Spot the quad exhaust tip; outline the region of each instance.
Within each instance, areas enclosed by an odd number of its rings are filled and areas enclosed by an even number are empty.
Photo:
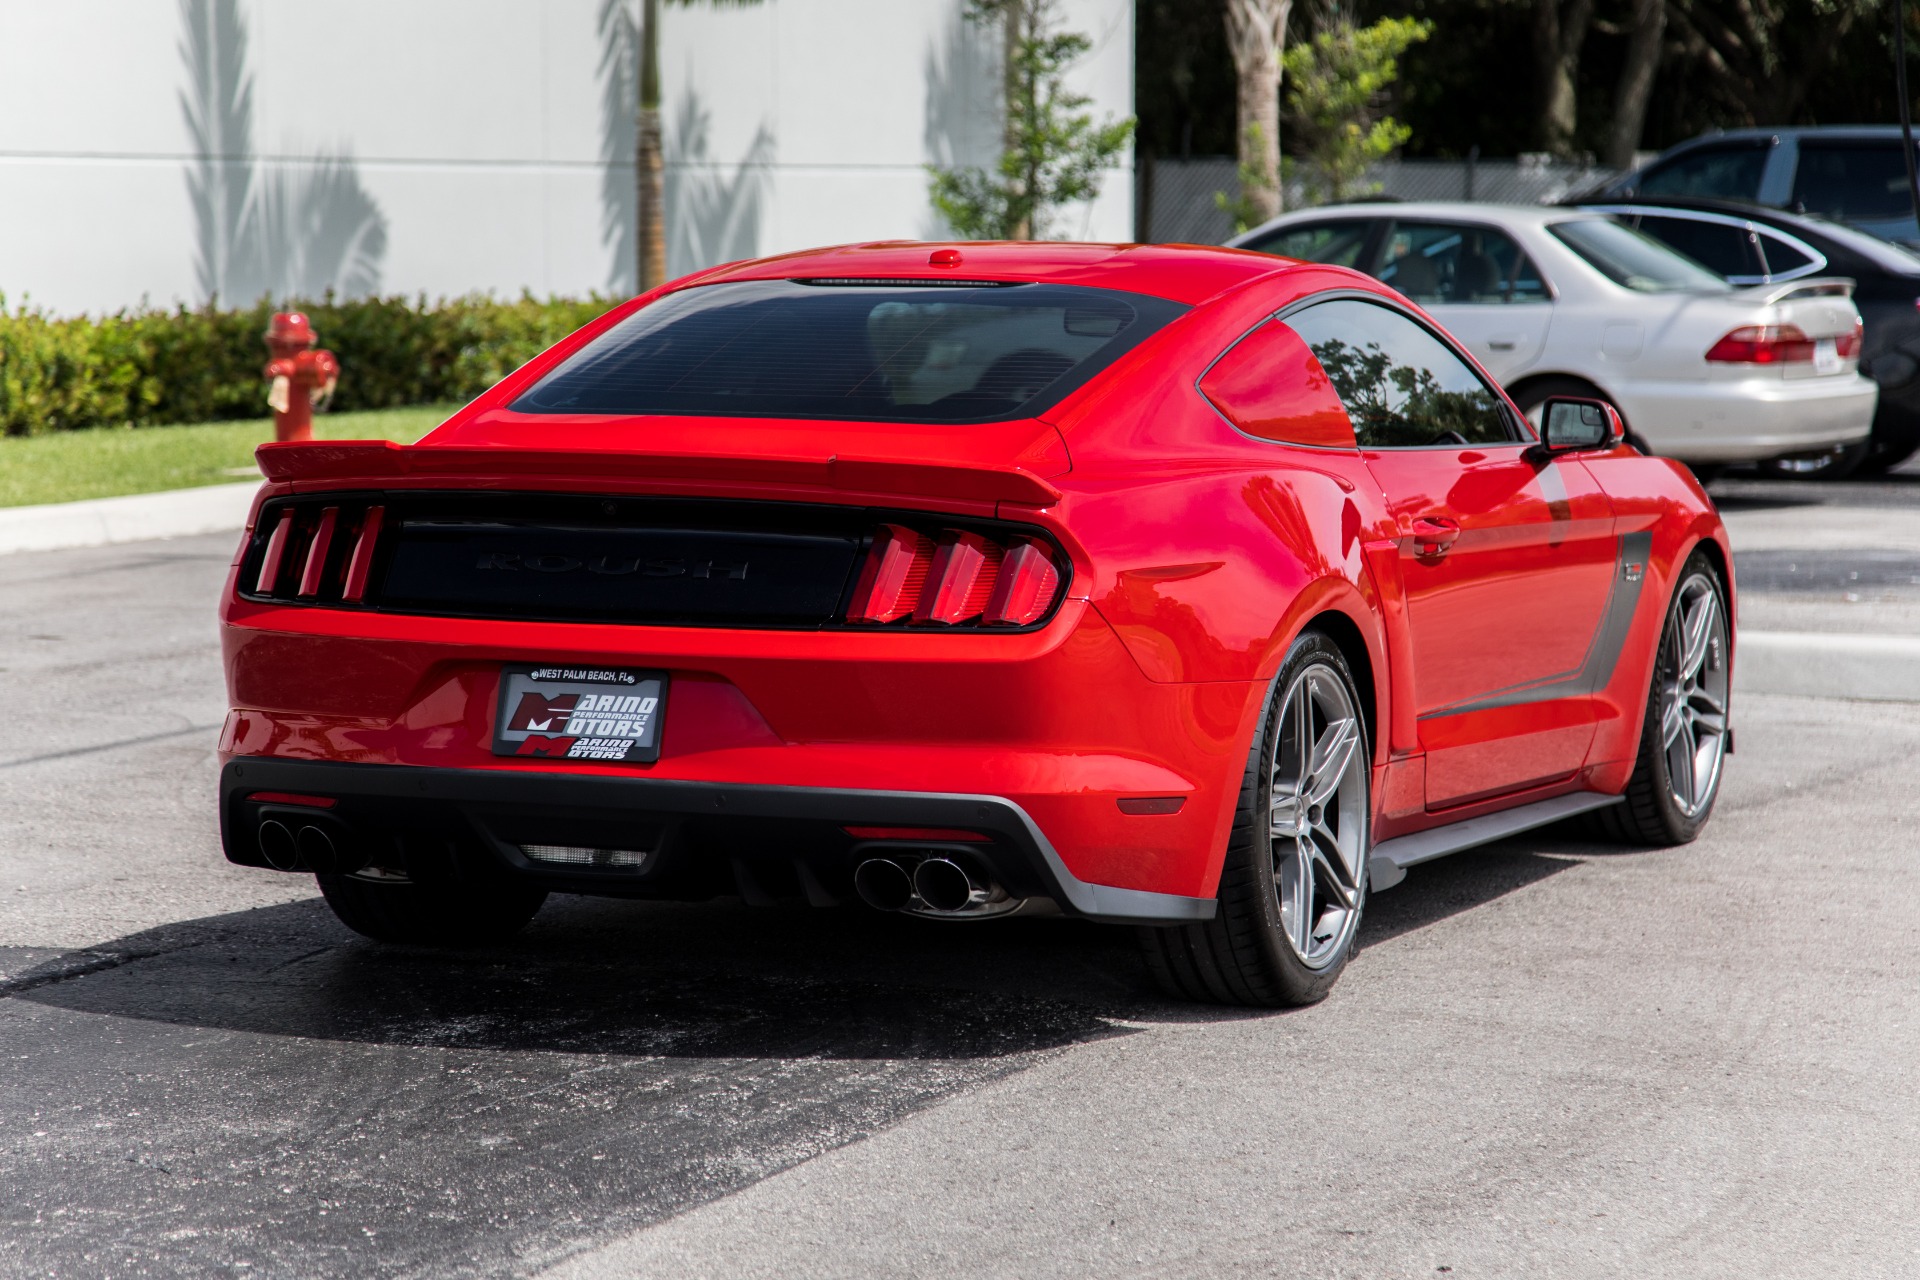
[[[346,874],[359,870],[364,863],[344,853],[335,834],[325,826],[315,823],[300,823],[296,827],[279,818],[271,817],[261,821],[257,829],[257,837],[261,855],[270,868],[285,872],[309,872],[323,874]]]
[[[944,857],[929,857],[918,864],[912,875],[913,890],[928,907],[941,912],[958,912],[987,899],[987,893],[960,864]]]
[[[869,858],[859,864],[854,873],[854,886],[862,901],[877,910],[893,912],[903,910],[911,903],[914,892],[913,880],[899,863],[887,858]]]

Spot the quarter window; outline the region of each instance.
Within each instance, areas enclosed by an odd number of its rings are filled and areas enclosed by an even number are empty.
[[[1729,280],[1760,281],[1766,274],[1765,264],[1760,260],[1753,232],[1743,226],[1704,220],[1667,216],[1647,216],[1640,220],[1639,229]]]
[[[1242,246],[1258,251],[1301,260],[1346,267],[1356,267],[1373,223],[1364,219],[1348,219],[1291,226],[1274,231],[1266,237]]]
[[[1498,230],[1473,225],[1401,222],[1394,224],[1377,277],[1417,302],[1443,304],[1496,304],[1547,300],[1546,288],[1537,270],[1513,239]]]
[[[1338,299],[1310,306],[1287,317],[1287,324],[1306,342],[1347,409],[1360,447],[1377,449],[1511,443],[1515,438],[1499,396],[1481,380],[1477,373],[1433,334],[1395,310],[1360,300]]]

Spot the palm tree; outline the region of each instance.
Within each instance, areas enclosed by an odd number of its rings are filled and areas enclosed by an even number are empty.
[[[1240,219],[1250,226],[1259,224],[1281,212],[1279,157],[1281,61],[1292,0],[1225,0],[1225,16],[1229,43],[1236,70],[1238,93],[1238,164],[1241,187]]]
[[[641,26],[636,149],[638,196],[637,274],[640,292],[654,288],[667,279],[667,238],[665,225],[664,170],[659,59],[660,0],[643,0],[643,18]],[[704,4],[714,7],[747,7],[759,4],[761,0],[665,0],[669,4],[689,7]]]

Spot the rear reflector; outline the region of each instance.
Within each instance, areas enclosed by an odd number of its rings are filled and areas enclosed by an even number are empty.
[[[1746,326],[1733,330],[1717,342],[1706,354],[1705,359],[1710,362],[1767,365],[1791,363],[1810,363],[1814,360],[1815,344],[1797,325],[1778,326]]]
[[[1123,813],[1134,816],[1150,816],[1175,814],[1183,807],[1185,796],[1173,796],[1171,797],[1137,797],[1121,798],[1117,800],[1117,805]]]
[[[991,842],[992,836],[967,830],[925,827],[880,827],[844,826],[843,831],[858,840],[918,840],[957,843],[976,843]]]
[[[248,794],[247,801],[255,803],[271,803],[320,808],[334,808],[337,802],[334,798],[306,794],[271,791],[261,791]]]

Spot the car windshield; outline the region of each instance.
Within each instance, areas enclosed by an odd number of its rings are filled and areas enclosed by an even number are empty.
[[[1610,220],[1591,218],[1558,222],[1549,226],[1548,231],[1596,270],[1615,283],[1639,292],[1726,292],[1731,287],[1717,275],[1640,231]]]
[[[749,281],[696,287],[673,293],[635,313],[576,353],[520,397],[512,408],[528,413],[830,418],[914,422],[984,422],[1031,415],[1051,406],[1187,308],[1163,299],[1102,289],[1042,284],[868,281]]]

